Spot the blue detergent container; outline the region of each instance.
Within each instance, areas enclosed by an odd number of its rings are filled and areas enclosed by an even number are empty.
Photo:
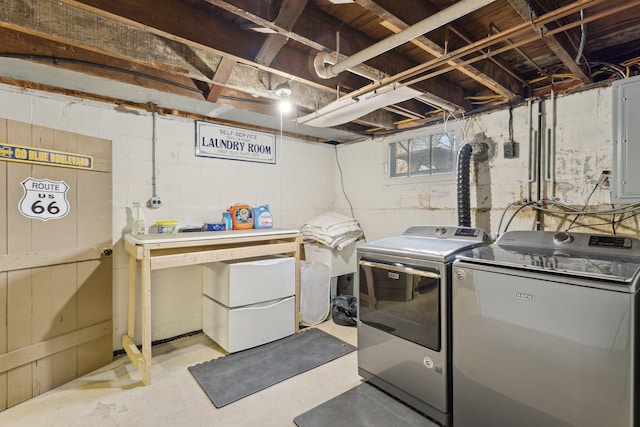
[[[273,227],[273,219],[268,204],[264,204],[264,205],[253,207],[254,219],[254,228],[258,229],[271,228]]]

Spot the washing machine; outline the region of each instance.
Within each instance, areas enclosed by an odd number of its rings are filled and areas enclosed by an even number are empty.
[[[640,240],[633,237],[579,233],[536,231],[514,231],[503,234],[494,244],[460,253],[453,265],[452,325],[453,383],[453,423],[455,427],[568,427],[639,426],[638,336],[639,324],[637,312],[639,302]]]
[[[447,226],[412,226],[401,235],[359,245],[357,250],[358,270],[355,289],[358,297],[357,350],[359,374],[366,380],[407,403],[441,424],[448,425],[451,417],[450,326],[451,267],[455,254],[491,242],[485,232],[478,228]]]

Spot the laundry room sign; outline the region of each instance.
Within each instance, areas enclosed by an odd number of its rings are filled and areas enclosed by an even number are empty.
[[[276,164],[276,143],[275,134],[227,126],[218,125],[210,123],[197,121],[196,124],[196,155],[202,157],[210,157],[249,161],[254,162]]]
[[[59,219],[65,217],[68,213],[70,209],[66,194],[70,187],[63,181],[54,181],[47,179],[37,179],[30,177],[22,182],[24,194],[19,204],[19,210],[23,216],[30,218],[38,219],[45,221],[52,219]]]

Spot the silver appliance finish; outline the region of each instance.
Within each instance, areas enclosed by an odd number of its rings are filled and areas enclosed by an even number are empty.
[[[449,425],[451,416],[450,331],[450,279],[451,265],[458,252],[489,243],[489,238],[483,230],[468,227],[414,226],[406,230],[402,235],[383,239],[358,246],[357,253],[359,266],[355,290],[358,300],[358,370],[362,377],[424,413],[442,424]],[[395,294],[389,288],[394,280],[401,282]]]
[[[638,316],[640,263],[640,239],[629,237],[559,232],[515,231],[503,234],[494,244],[461,253],[453,264],[453,420],[454,427],[539,427],[594,426],[639,427],[640,421],[638,411],[640,387],[636,361],[639,350],[637,335],[640,325]]]

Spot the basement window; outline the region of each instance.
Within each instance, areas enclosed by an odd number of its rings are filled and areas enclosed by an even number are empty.
[[[452,130],[443,132],[438,132],[402,141],[389,143],[390,163],[389,174],[390,178],[403,177],[430,176],[434,175],[449,174],[455,172],[455,165],[457,149],[456,134]]]

